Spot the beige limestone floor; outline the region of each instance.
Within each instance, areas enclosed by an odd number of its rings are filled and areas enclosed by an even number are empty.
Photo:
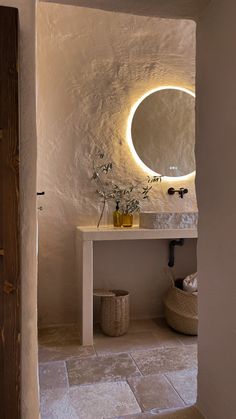
[[[79,338],[77,329],[74,325],[46,328],[39,331],[39,373],[41,400],[41,419],[139,419],[163,418],[184,419],[200,419],[201,417],[194,407],[190,407],[196,402],[197,380],[197,339],[176,333],[169,329],[163,320],[151,320],[131,321],[128,334],[121,337],[111,338],[103,335],[97,326],[94,332],[94,347],[83,347],[79,346]]]

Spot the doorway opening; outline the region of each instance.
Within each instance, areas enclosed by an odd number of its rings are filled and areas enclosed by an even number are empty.
[[[163,318],[163,298],[170,285],[165,269],[168,258],[168,241],[121,241],[112,243],[97,241],[94,246],[94,287],[107,289],[128,288],[131,296],[131,325],[127,335],[117,338],[105,337],[96,322],[94,329],[95,346],[81,347],[77,325],[78,297],[77,291],[76,258],[74,239],[76,226],[95,225],[97,220],[98,206],[95,190],[91,182],[93,152],[102,148],[115,162],[119,181],[139,179],[145,176],[132,158],[125,137],[127,120],[130,108],[137,98],[158,85],[177,85],[194,90],[195,72],[195,25],[193,21],[164,19],[40,2],[38,8],[38,64],[37,68],[38,86],[38,190],[45,190],[45,196],[39,197],[39,254],[39,353],[42,400],[41,405],[42,416],[49,417],[63,412],[65,419],[70,414],[86,417],[114,417],[139,414],[143,411],[153,413],[194,404],[196,397],[196,338],[178,334],[170,329]],[[150,203],[165,212],[197,211],[193,174],[184,184],[179,180],[170,185],[165,179],[156,188]],[[196,271],[196,239],[187,239],[184,248],[177,248],[174,277],[184,277]],[[170,198],[167,194],[167,186],[188,187],[188,198],[181,199],[176,195]],[[95,302],[94,320],[99,320],[99,303]],[[105,403],[103,396],[109,394],[109,402]],[[162,392],[164,397],[155,397]]]

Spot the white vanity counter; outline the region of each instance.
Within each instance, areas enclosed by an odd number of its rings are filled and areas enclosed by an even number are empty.
[[[197,229],[195,228],[191,229],[187,228],[181,229],[145,229],[138,226],[128,227],[124,228],[124,227],[119,228],[111,226],[99,227],[100,228],[87,226],[85,227],[77,227],[77,234],[80,239],[83,240],[101,241],[108,240],[135,240],[144,239],[148,240],[153,239],[163,239],[186,238],[197,238]]]
[[[145,229],[134,226],[130,228],[118,228],[111,226],[101,227],[85,226],[76,228],[76,248],[77,270],[78,298],[78,305],[79,311],[78,316],[78,320],[81,336],[81,341],[82,345],[93,345],[93,241],[136,240],[165,239],[169,240],[177,238],[197,238],[197,229],[190,229],[186,228],[180,229]]]

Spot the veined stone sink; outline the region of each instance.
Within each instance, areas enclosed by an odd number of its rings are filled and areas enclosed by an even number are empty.
[[[196,229],[198,221],[198,212],[178,212],[180,213],[174,212],[140,212],[140,227],[148,229],[186,229],[184,228],[192,229]]]

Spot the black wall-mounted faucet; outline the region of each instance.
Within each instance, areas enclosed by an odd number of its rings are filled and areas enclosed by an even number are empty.
[[[181,187],[180,189],[175,189],[172,187],[168,189],[168,194],[171,195],[175,195],[173,194],[178,193],[180,198],[183,198],[184,194],[188,193],[188,189],[186,188]]]

